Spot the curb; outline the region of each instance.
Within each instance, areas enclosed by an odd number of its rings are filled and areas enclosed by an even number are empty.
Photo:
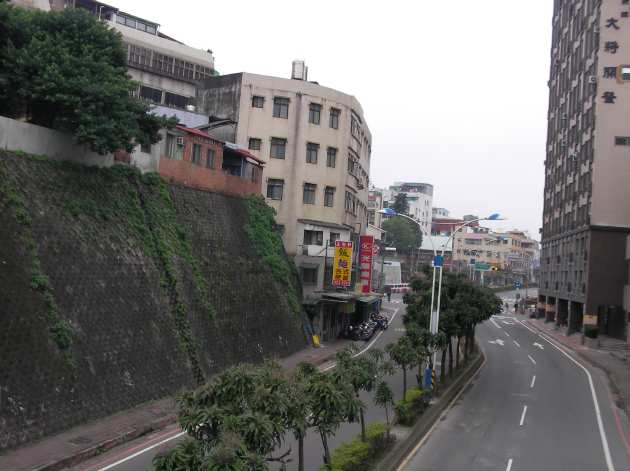
[[[104,441],[85,449],[81,450],[74,454],[46,464],[42,466],[35,468],[34,471],[59,471],[69,467],[75,466],[84,461],[99,455],[115,447],[155,431],[159,431],[176,422],[176,417],[173,415],[156,420],[145,426],[122,433],[115,437]]]
[[[442,394],[436,402],[436,403],[430,406],[411,429],[410,434],[402,441],[396,444],[393,449],[375,468],[378,471],[396,471],[408,456],[413,452],[415,447],[430,433],[432,429],[444,412],[450,409],[454,400],[458,398],[460,394],[471,378],[480,371],[481,367],[485,364],[486,358],[482,350],[478,349],[479,354],[476,358]]]

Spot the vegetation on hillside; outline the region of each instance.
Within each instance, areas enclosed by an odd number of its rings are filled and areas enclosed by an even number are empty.
[[[299,315],[301,309],[299,298],[299,281],[295,264],[286,255],[281,237],[275,225],[275,210],[267,205],[263,197],[256,195],[250,195],[246,200],[248,221],[245,227],[246,232],[250,241],[258,253],[271,270],[274,279],[287,290],[287,301],[292,311]]]

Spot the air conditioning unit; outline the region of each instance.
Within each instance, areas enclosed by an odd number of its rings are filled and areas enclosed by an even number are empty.
[[[179,146],[184,146],[184,137],[180,136],[176,138],[176,144]]]
[[[592,75],[588,77],[588,83],[591,84],[596,84],[597,82],[597,77],[593,75]]]

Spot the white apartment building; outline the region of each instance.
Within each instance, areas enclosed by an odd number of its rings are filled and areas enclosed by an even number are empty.
[[[121,34],[126,47],[128,70],[130,77],[139,83],[136,95],[145,100],[164,107],[185,110],[194,105],[196,93],[195,81],[215,75],[213,54],[210,50],[197,49],[186,45],[162,33],[159,24],[125,12],[113,6],[93,0],[11,0],[12,4],[26,8],[34,8],[46,11],[79,8],[87,10]],[[173,113],[160,107],[157,112],[169,115]]]
[[[433,215],[433,185],[425,183],[407,182],[396,182],[388,188],[387,199],[390,207],[392,205],[396,197],[400,192],[406,195],[409,206],[409,210],[408,214],[413,218],[420,223],[424,232],[430,234]]]
[[[357,241],[357,236],[366,233],[368,224],[368,188],[372,138],[360,104],[353,96],[307,81],[303,63],[294,63],[293,80],[247,73],[240,73],[205,79],[198,91],[198,109],[210,117],[209,121],[226,125],[207,130],[217,137],[245,146],[265,163],[263,178],[263,194],[277,213],[276,221],[281,227],[286,252],[294,257],[303,280],[305,295],[330,286],[335,240]]]

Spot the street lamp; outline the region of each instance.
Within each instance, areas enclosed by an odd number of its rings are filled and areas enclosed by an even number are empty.
[[[391,208],[386,208],[379,211],[379,213],[390,216],[398,216],[408,219],[417,224],[421,232],[429,237],[434,254],[431,302],[430,333],[437,334],[439,325],[441,295],[443,267],[444,254],[447,246],[456,233],[465,227],[469,226],[474,223],[482,221],[497,221],[506,219],[495,213],[483,218],[479,218],[467,221],[455,228],[447,240],[441,247],[441,252],[439,256],[435,247],[431,234],[425,232],[418,221],[406,215],[398,213]],[[425,371],[425,386],[429,385],[432,377],[430,374],[435,367],[438,352],[434,351],[432,360],[429,367]],[[438,285],[437,304],[434,308],[436,271],[439,267],[439,278]]]

